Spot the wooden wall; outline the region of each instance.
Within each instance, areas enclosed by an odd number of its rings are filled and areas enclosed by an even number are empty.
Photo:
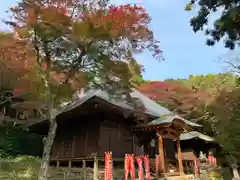
[[[107,113],[103,114],[102,113],[97,115],[91,115],[68,120],[63,123],[60,123],[57,132],[52,151],[52,159],[70,159],[86,157],[97,155],[104,158],[104,152],[111,151],[114,157],[123,157],[127,153],[133,153],[137,155],[144,155],[141,151],[140,143],[139,139],[137,135],[133,134],[130,128],[129,120],[124,119],[121,115],[113,115]]]

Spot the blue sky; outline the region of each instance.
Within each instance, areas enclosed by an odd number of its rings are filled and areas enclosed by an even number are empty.
[[[163,80],[167,78],[186,78],[191,74],[195,75],[211,73],[217,73],[225,70],[223,64],[218,60],[222,57],[227,55],[228,50],[223,47],[223,44],[219,44],[213,47],[206,46],[204,33],[200,32],[195,34],[190,27],[189,22],[190,17],[194,15],[196,11],[190,12],[184,12],[184,6],[189,1],[179,0],[114,0],[115,3],[136,3],[144,6],[152,19],[150,27],[153,31],[156,37],[160,42],[163,55],[166,60],[163,62],[158,62],[152,57],[150,53],[147,53],[136,55],[138,62],[144,65],[145,69],[144,78],[150,80]],[[16,0],[6,0],[1,2],[0,11],[0,18],[2,19],[8,17],[5,12],[8,8],[10,6],[16,2]],[[5,30],[6,26],[0,22],[0,30]]]

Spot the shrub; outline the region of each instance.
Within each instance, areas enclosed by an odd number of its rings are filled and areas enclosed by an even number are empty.
[[[9,125],[1,125],[0,128],[0,157],[15,156],[20,155],[24,155],[41,156],[43,145],[42,141],[42,137],[39,135],[28,132],[20,128],[11,126]]]

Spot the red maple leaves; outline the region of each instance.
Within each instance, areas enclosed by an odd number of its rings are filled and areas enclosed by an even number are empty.
[[[208,93],[202,92],[197,92],[181,84],[165,82],[157,81],[151,81],[153,82],[148,82],[141,85],[137,88],[139,91],[146,95],[150,98],[163,105],[164,105],[171,110],[183,115],[190,111],[195,111],[197,107],[198,107],[204,104],[209,97]]]
[[[83,19],[85,19],[94,24],[97,26],[105,26],[105,28],[114,32],[117,36],[122,33],[127,31],[126,30],[134,32],[137,32],[140,27],[146,30],[147,32],[147,28],[146,26],[148,22],[148,15],[143,7],[138,6],[134,5],[135,6],[128,5],[124,5],[122,6],[112,6],[106,11],[97,11],[96,13],[88,12],[84,12],[83,15]]]

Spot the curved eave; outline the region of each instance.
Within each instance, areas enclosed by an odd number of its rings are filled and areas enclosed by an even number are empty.
[[[133,128],[139,129],[139,130],[148,128],[153,129],[155,129],[167,127],[171,126],[182,129],[182,133],[183,132],[186,130],[191,130],[191,129],[196,127],[200,127],[202,126],[197,124],[184,119],[179,116],[175,115],[171,116],[169,116],[161,117],[152,121],[147,124],[138,125]]]
[[[193,132],[189,132],[181,134],[180,139],[181,141],[185,141],[195,139],[199,139],[209,143],[213,143],[217,141],[212,137],[209,136],[196,131],[191,131]]]

